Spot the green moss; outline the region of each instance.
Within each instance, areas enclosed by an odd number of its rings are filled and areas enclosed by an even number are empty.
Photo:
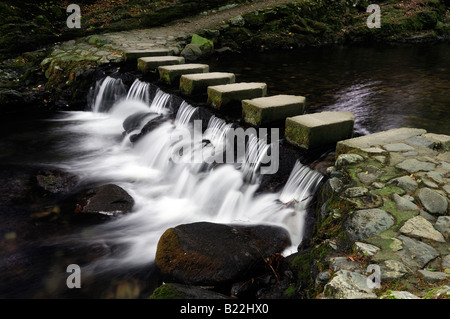
[[[174,287],[170,284],[165,284],[155,289],[149,299],[173,299],[184,298],[185,294],[179,291]]]
[[[291,284],[284,292],[284,296],[288,298],[292,298],[290,297],[294,296],[296,290],[295,285]]]

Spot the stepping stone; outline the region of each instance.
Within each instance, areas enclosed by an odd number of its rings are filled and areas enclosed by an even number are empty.
[[[183,75],[190,74],[205,73],[209,72],[209,66],[206,64],[182,64],[178,65],[161,66],[158,68],[160,76],[160,80],[170,85],[180,80],[180,77]]]
[[[126,49],[124,52],[124,57],[126,61],[135,60],[142,57],[146,57],[167,56],[171,56],[173,53],[173,51],[169,49],[163,48],[154,48],[150,49]]]
[[[365,149],[373,147],[379,147],[379,146],[391,143],[401,143],[409,138],[416,137],[426,133],[426,130],[421,129],[409,128],[398,128],[376,133],[355,138],[350,139],[343,141],[339,141],[336,148],[336,155],[347,153],[351,151]]]
[[[308,149],[333,143],[350,138],[353,134],[353,130],[355,117],[351,112],[322,112],[321,113],[307,114],[294,117],[290,117],[286,119],[285,136],[287,141],[292,144]]]
[[[147,73],[158,68],[160,66],[173,65],[184,64],[186,60],[182,57],[172,56],[160,56],[158,57],[147,57],[139,58],[137,64],[137,66],[138,70],[144,73]]]
[[[217,109],[221,109],[226,106],[234,102],[239,102],[240,104],[242,100],[249,99],[266,96],[267,92],[267,87],[266,83],[252,82],[247,83],[243,82],[241,83],[237,83],[224,85],[210,86],[207,88],[208,98],[207,103],[211,104],[211,106]]]
[[[276,95],[274,96],[257,98],[250,100],[242,100],[242,116],[246,122],[257,126],[260,125],[276,121],[283,120],[287,117],[290,117],[303,114],[305,110],[305,97],[292,95]]]
[[[189,95],[201,93],[206,93],[208,86],[212,86],[221,85],[231,84],[235,83],[235,76],[233,73],[215,72],[210,73],[196,74],[183,75],[180,79],[180,90],[181,92]]]

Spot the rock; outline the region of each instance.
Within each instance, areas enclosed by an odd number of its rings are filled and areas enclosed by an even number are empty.
[[[448,185],[444,185],[443,188],[446,192],[446,193],[450,195],[450,184],[446,184]]]
[[[342,191],[343,185],[342,181],[338,178],[336,177],[332,177],[334,178],[331,178],[327,181],[329,184],[334,193],[340,193]]]
[[[422,204],[429,213],[442,215],[446,212],[448,205],[447,199],[441,195],[434,191],[428,188],[424,188],[419,191],[419,198]]]
[[[349,218],[345,221],[344,226],[347,234],[351,240],[362,240],[369,237],[379,234],[384,231],[390,228],[394,223],[394,218],[383,210],[375,208],[375,209],[360,210],[352,213]]]
[[[180,55],[185,58],[186,61],[195,61],[199,59],[203,56],[203,53],[199,44],[189,44],[181,51]]]
[[[352,272],[345,270],[341,270],[336,273],[331,281],[325,285],[323,294],[323,298],[328,299],[375,299],[378,297],[373,292],[367,285],[367,277],[361,274],[356,272]]]
[[[426,282],[433,283],[439,282],[445,280],[450,277],[450,274],[448,274],[441,272],[437,272],[425,270],[418,270],[418,272],[423,278]]]
[[[392,196],[397,208],[397,210],[404,211],[408,211],[415,210],[419,211],[419,207],[410,201],[394,193]]]
[[[450,216],[440,216],[437,220],[435,225],[436,229],[437,229],[443,234],[445,238],[449,239],[450,237]]]
[[[387,261],[383,261],[380,265],[381,271],[381,278],[382,282],[390,281],[392,280],[396,280],[402,277],[411,272],[404,264],[398,261],[394,260],[385,260]]]
[[[131,212],[134,205],[134,199],[122,188],[113,184],[106,184],[91,190],[86,193],[79,204],[77,204],[75,213],[98,214],[108,215],[112,216]]]
[[[402,154],[403,156],[404,157],[417,156],[419,153],[415,151],[410,151],[406,152]]]
[[[76,176],[60,170],[54,169],[47,169],[39,172],[36,177],[37,185],[41,188],[50,193],[55,194],[66,194],[70,192],[79,182],[79,178]]]
[[[437,172],[432,171],[425,174],[435,182],[438,184],[443,184],[444,182],[443,175]]]
[[[366,185],[369,185],[376,181],[376,179],[379,177],[375,174],[368,173],[362,172],[358,173],[357,172],[357,176],[362,183]]]
[[[396,152],[413,151],[414,149],[414,148],[406,144],[402,143],[390,143],[392,144],[387,144],[383,146],[387,151],[392,152]]]
[[[315,280],[316,285],[325,285],[328,281],[330,278],[330,273],[327,271],[323,271],[318,274]]]
[[[361,267],[359,263],[355,261],[351,261],[349,258],[345,257],[331,257],[329,261],[329,268],[334,272],[336,272],[340,270],[348,270],[352,271],[357,269]]]
[[[228,20],[228,23],[232,26],[239,27],[243,27],[245,24],[245,19],[240,15],[237,16],[232,18]]]
[[[240,281],[250,275],[254,276],[265,268],[265,259],[276,253],[282,252],[290,243],[290,238],[288,233],[285,229],[274,226],[249,226],[227,225],[203,222],[185,224],[166,230],[159,240],[156,254],[155,263],[163,275],[178,282],[195,285],[216,285]]]
[[[381,297],[383,298],[380,299],[421,299],[421,298],[407,291],[389,291],[389,293]]]
[[[448,299],[450,296],[450,286],[446,285],[438,287],[432,289],[428,292],[426,294],[424,298],[425,299],[435,299],[442,298],[441,296],[445,296],[446,297],[443,297]]]
[[[350,138],[353,134],[353,130],[355,117],[352,113],[343,111],[327,111],[325,112],[308,114],[291,117],[286,118],[285,125],[285,137],[288,142],[303,148],[308,149],[338,142],[338,141]]]
[[[442,134],[427,133],[423,135],[424,138],[434,143],[436,148],[441,149],[445,151],[449,151],[450,149],[450,136]]]
[[[224,295],[219,293],[198,287],[194,286],[190,286],[174,283],[167,283],[155,289],[149,299],[229,299],[230,297]]]
[[[448,255],[446,255],[442,260],[442,267],[445,271],[445,269],[450,269],[450,254]]]
[[[432,240],[440,242],[445,242],[445,240],[441,233],[434,229],[431,223],[421,216],[416,216],[406,221],[404,225],[400,228],[400,232],[411,237],[418,238],[423,238]]]
[[[436,165],[432,163],[419,161],[415,159],[407,159],[402,162],[396,165],[395,167],[405,170],[411,173],[413,173],[421,171],[431,171],[435,169]]]
[[[355,247],[358,252],[363,254],[364,256],[368,256],[370,257],[376,254],[380,249],[379,247],[369,244],[361,242],[355,242]]]
[[[206,93],[208,86],[222,85],[235,83],[235,76],[233,73],[219,72],[209,72],[207,73],[200,73],[194,74],[182,75],[180,79],[179,86],[181,92],[188,95]]]
[[[398,128],[359,137],[354,138],[343,141],[338,142],[336,148],[336,153],[339,155],[357,149],[361,150],[386,144],[393,143],[402,142],[406,139],[424,134],[426,131],[422,129],[408,128]]]
[[[284,121],[285,118],[303,114],[305,110],[305,97],[292,95],[275,95],[273,96],[265,97],[242,101],[242,117],[246,122],[256,126],[278,121]]]
[[[436,217],[430,214],[423,210],[420,210],[420,214],[418,214],[427,220],[432,223],[435,223],[437,219]]]
[[[393,179],[392,181],[397,183],[397,186],[403,189],[408,193],[410,193],[416,190],[418,186],[418,183],[413,178],[408,175]]]
[[[352,187],[345,190],[344,195],[346,197],[352,198],[359,197],[365,195],[368,191],[368,189],[364,187]]]
[[[420,136],[416,136],[416,137],[409,138],[405,140],[405,142],[412,145],[425,147],[430,148],[432,149],[434,146],[434,142],[431,141],[424,138]]]
[[[338,156],[336,160],[335,165],[338,168],[342,168],[343,166],[350,165],[363,161],[364,159],[361,155],[355,154],[342,154]]]
[[[403,249],[398,251],[397,253],[405,264],[412,267],[418,268],[422,268],[430,261],[435,258],[439,256],[439,252],[435,249],[429,245],[420,241],[413,239],[403,235],[397,236],[403,243]]]
[[[235,104],[239,103],[240,108],[242,104],[242,100],[263,97],[267,95],[267,84],[259,82],[240,82],[230,84],[210,86],[207,89],[208,96],[207,103],[212,105],[211,106],[216,109],[223,109],[227,107],[234,103]]]

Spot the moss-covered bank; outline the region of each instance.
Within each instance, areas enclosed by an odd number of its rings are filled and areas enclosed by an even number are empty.
[[[381,12],[381,28],[369,28],[366,23],[371,13],[366,12],[369,1],[357,0],[345,1],[315,0],[306,0],[286,4],[264,10],[260,10],[244,14],[241,19],[233,19],[223,24],[220,28],[221,33],[220,44],[235,49],[270,49],[279,48],[286,49],[312,45],[319,45],[329,43],[338,43],[372,41],[420,41],[442,39],[448,38],[450,34],[450,23],[449,4],[447,0],[387,1],[379,1]]]

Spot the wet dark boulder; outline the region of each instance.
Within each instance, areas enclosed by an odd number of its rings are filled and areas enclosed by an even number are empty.
[[[75,213],[80,214],[98,214],[112,216],[130,213],[134,205],[134,199],[122,188],[114,184],[106,184],[90,190],[83,195],[76,206]]]
[[[137,129],[142,125],[140,124],[151,116],[156,117],[158,116],[154,114],[156,113],[141,112],[137,112],[127,117],[122,124],[124,129],[126,133],[129,133]]]
[[[228,284],[253,277],[266,271],[266,260],[275,254],[282,252],[290,243],[290,236],[284,228],[265,225],[250,226],[218,224],[203,222],[184,224],[167,230],[161,237],[158,244],[155,261],[156,265],[167,280],[192,285],[219,285]]]
[[[158,127],[167,120],[167,117],[163,115],[160,115],[148,121],[143,127],[140,133],[135,134],[130,136],[130,141],[133,143],[137,142],[137,141],[145,135]]]
[[[45,169],[40,171],[39,171],[36,177],[37,187],[47,193],[54,194],[67,194],[71,192],[77,185],[79,181],[78,177],[72,174],[56,169]]]

